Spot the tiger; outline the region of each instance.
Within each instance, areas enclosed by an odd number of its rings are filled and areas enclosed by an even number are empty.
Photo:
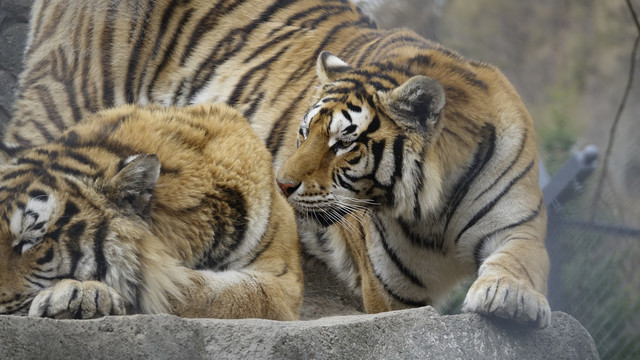
[[[303,288],[300,246],[293,212],[275,184],[271,155],[240,113],[224,104],[171,108],[159,106],[124,105],[101,111],[72,126],[55,141],[27,150],[0,168],[0,313],[41,317],[84,319],[111,315],[167,313],[183,317],[299,319]]]
[[[8,159],[35,145],[49,142],[85,116],[103,108],[125,104],[184,106],[205,103],[228,103],[243,114],[272,155],[277,184],[294,209],[304,252],[319,258],[361,298],[365,311],[371,313],[426,305],[441,306],[461,281],[473,279],[461,310],[505,318],[544,329],[552,317],[546,294],[549,261],[544,242],[546,231],[546,210],[537,180],[538,163],[533,122],[517,92],[502,73],[492,65],[467,58],[408,29],[382,30],[351,2],[344,0],[302,0],[280,1],[234,0],[165,0],[109,1],[35,0],[32,10],[32,19],[14,114],[7,126],[0,149]]]

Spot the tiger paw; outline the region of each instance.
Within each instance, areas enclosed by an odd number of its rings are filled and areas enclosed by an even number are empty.
[[[124,315],[126,312],[124,304],[119,294],[112,288],[102,282],[94,281],[86,281],[82,282],[70,279],[64,279],[51,288],[41,291],[34,299],[29,310],[29,316],[38,317],[48,317],[62,319],[87,319],[110,315]]]
[[[509,276],[481,276],[473,283],[466,296],[462,310],[466,312],[473,312],[507,319],[511,319],[520,323],[531,324],[540,329],[544,328],[550,324],[550,318],[551,312],[546,297],[534,290],[532,286],[525,282]]]

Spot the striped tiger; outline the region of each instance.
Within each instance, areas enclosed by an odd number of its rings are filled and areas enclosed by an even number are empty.
[[[75,125],[53,142],[27,150],[0,168],[0,313],[59,318],[88,318],[129,313],[169,313],[185,317],[298,319],[303,289],[299,239],[295,227],[294,213],[275,185],[271,156],[241,114],[224,104],[173,108],[155,106],[125,105],[100,112]]]
[[[494,66],[467,59],[406,29],[383,31],[346,0],[293,0],[287,1],[227,0],[169,0],[107,1],[39,0],[33,5],[31,29],[15,112],[0,147],[10,157],[29,147],[51,141],[78,120],[101,108],[128,103],[181,106],[222,101],[240,110],[272,154],[279,185],[296,211],[303,248],[320,258],[361,295],[368,313],[416,306],[441,304],[462,279],[475,278],[462,307],[466,311],[493,315],[543,327],[550,323],[550,308],[545,297],[549,263],[545,247],[546,213],[537,181],[538,164],[532,120],[509,81]]]

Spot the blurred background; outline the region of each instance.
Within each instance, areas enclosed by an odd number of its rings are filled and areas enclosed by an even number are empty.
[[[466,57],[488,62],[500,67],[520,93],[534,120],[540,156],[554,183],[545,192],[545,201],[549,203],[549,226],[547,244],[552,261],[548,295],[552,309],[567,312],[579,320],[592,335],[603,359],[640,359],[640,100],[640,69],[635,69],[631,82],[632,86],[612,137],[611,131],[629,82],[632,52],[639,33],[628,6],[640,13],[640,0],[475,0],[360,0],[357,4],[383,28],[406,27],[459,52]],[[458,313],[465,289],[453,299],[446,312]],[[598,153],[594,172],[586,176],[591,167],[589,161],[594,149],[586,145],[596,145]],[[640,68],[640,55],[635,55],[635,67]],[[605,158],[610,143],[610,149],[605,170]]]

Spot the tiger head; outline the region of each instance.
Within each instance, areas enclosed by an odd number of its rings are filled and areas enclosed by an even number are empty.
[[[123,281],[115,278],[107,259],[115,258],[125,262],[127,255],[122,249],[111,245],[116,236],[112,230],[112,222],[135,213],[143,214],[151,197],[150,189],[158,175],[160,166],[156,155],[142,155],[129,159],[112,169],[100,170],[96,163],[88,156],[76,151],[67,151],[57,143],[28,151],[0,168],[0,314],[26,315],[33,299],[41,291],[54,285],[61,279]],[[88,172],[80,174],[84,168]]]
[[[411,212],[413,208],[405,198],[413,198],[425,179],[422,164],[428,156],[429,148],[442,130],[441,113],[445,105],[445,93],[440,83],[432,78],[420,75],[410,76],[395,70],[385,70],[385,65],[375,64],[356,69],[330,53],[324,51],[318,58],[316,69],[320,81],[319,100],[302,118],[297,137],[297,149],[278,171],[277,180],[279,186],[298,213],[300,219],[326,226],[340,221],[345,215],[357,210],[387,208],[402,214]]]

